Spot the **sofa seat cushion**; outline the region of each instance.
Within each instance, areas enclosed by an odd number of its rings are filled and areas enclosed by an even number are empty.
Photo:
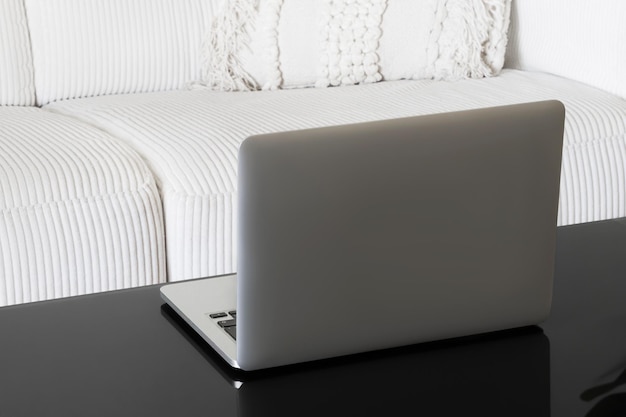
[[[136,152],[101,130],[67,117],[36,108],[4,107],[0,110],[0,232],[0,306],[122,288],[165,281],[164,242],[161,204],[152,174]]]
[[[506,70],[499,77],[455,82],[423,81],[401,81],[328,89],[309,89],[232,93],[212,92],[203,90],[102,97],[55,103],[45,109],[72,115],[107,131],[134,147],[146,160],[156,177],[164,200],[169,280],[173,280],[232,272],[236,269],[235,219],[237,150],[242,140],[253,134],[342,124],[549,99],[564,101],[567,111],[560,207],[558,222],[563,225],[626,215],[626,101],[603,91],[553,75]]]

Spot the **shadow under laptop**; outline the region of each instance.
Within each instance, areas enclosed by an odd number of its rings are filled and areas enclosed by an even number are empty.
[[[238,413],[240,417],[347,415],[371,416],[390,415],[437,415],[532,416],[541,417],[550,415],[550,342],[540,328],[535,326],[361,354],[254,372],[237,371],[229,366],[165,303],[161,308],[162,315],[180,332],[235,391]]]

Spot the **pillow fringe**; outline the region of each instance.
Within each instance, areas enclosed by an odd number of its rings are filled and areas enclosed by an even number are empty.
[[[493,74],[499,74],[503,68],[506,49],[508,41],[508,31],[510,23],[511,0],[483,0],[490,16],[491,26],[488,40],[484,46],[484,51],[486,56],[486,60],[490,65]]]
[[[201,81],[195,84],[214,90],[225,91],[251,91],[259,88],[254,80],[244,69],[238,58],[239,51],[249,47],[250,36],[249,32],[257,14],[259,0],[227,0],[224,4],[226,11],[217,15],[211,24],[209,36],[205,37],[202,47],[201,60]]]
[[[489,66],[488,59],[494,57],[501,48],[506,47],[506,36],[500,34],[506,24],[505,20],[496,18],[497,14],[501,12],[502,8],[506,8],[510,0],[447,0],[442,2],[437,12],[437,22],[435,26],[441,28],[433,51],[429,53],[429,57],[433,59],[427,72],[433,75],[433,79],[444,80],[455,80],[469,78],[479,78],[491,76],[499,72],[498,65]]]
[[[285,0],[264,0],[267,4],[268,10],[266,20],[263,24],[262,27],[265,32],[265,45],[267,53],[265,57],[267,61],[267,80],[261,89],[266,90],[275,90],[280,88],[283,83],[283,76],[280,64],[280,50],[278,40],[278,27],[282,6]]]

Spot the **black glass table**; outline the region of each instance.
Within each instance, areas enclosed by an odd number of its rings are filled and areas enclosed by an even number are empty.
[[[43,416],[359,416],[415,415],[546,416],[626,416],[626,219],[621,219],[559,228],[553,311],[548,321],[538,326],[358,355],[248,374],[231,371],[161,300],[157,286],[0,308],[0,417]]]

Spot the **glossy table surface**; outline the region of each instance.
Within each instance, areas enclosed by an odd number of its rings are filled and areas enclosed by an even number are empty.
[[[233,373],[160,299],[158,286],[0,308],[0,416],[304,416],[335,415],[375,416],[388,415],[572,416],[626,416],[626,219],[559,228],[552,317],[540,326],[372,353],[250,374]]]

